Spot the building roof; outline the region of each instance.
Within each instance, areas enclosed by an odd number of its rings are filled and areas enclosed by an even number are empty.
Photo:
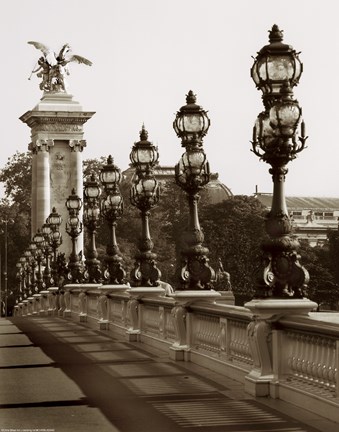
[[[330,210],[339,209],[339,198],[325,197],[286,197],[286,203],[289,210],[298,209],[321,210]],[[270,208],[272,203],[272,194],[268,193],[258,193],[254,195],[264,206]]]
[[[218,179],[218,173],[211,173],[210,177],[210,181],[201,192],[201,195],[205,197],[208,196],[208,203],[215,204],[223,201],[233,196],[231,190]],[[168,182],[170,181],[175,182],[175,168],[172,166],[165,166],[157,165],[154,169],[154,174],[156,178],[160,182]],[[123,174],[128,178],[132,178],[134,171],[130,166]]]

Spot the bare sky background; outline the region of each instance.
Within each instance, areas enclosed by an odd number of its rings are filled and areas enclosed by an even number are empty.
[[[236,194],[253,194],[256,184],[261,192],[271,192],[272,186],[267,164],[260,162],[250,150],[253,123],[262,108],[261,96],[250,77],[252,58],[268,41],[268,31],[276,22],[284,32],[284,41],[292,45],[300,54],[304,69],[299,86],[295,88],[295,95],[303,109],[303,114],[309,139],[307,148],[289,166],[286,187],[287,195],[318,196],[339,196],[339,143],[337,131],[339,112],[339,41],[337,0],[312,1],[308,0],[286,0],[282,2],[267,0],[173,0],[169,1],[161,0],[3,0],[0,21],[0,34],[2,43],[1,94],[2,114],[0,168],[15,151],[25,152],[30,139],[30,129],[18,119],[21,115],[34,107],[42,96],[37,76],[27,80],[41,53],[26,41],[39,41],[58,51],[67,41],[75,52],[93,61],[93,67],[71,63],[69,82],[70,91],[86,110],[97,112],[85,126],[85,137],[87,144],[83,157],[88,158],[112,155],[122,170],[128,167],[131,146],[138,138],[143,121],[149,133],[149,139],[159,146],[161,165],[175,165],[184,151],[171,126],[176,112],[185,102],[185,95],[191,89],[198,95],[198,103],[210,112],[211,128],[203,143],[213,172],[218,172],[221,180]]]

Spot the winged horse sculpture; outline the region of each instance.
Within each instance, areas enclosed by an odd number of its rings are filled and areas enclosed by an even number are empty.
[[[42,91],[49,92],[63,92],[67,93],[67,86],[65,76],[70,74],[68,66],[69,63],[74,62],[91,66],[93,63],[86,58],[72,53],[69,44],[64,44],[57,56],[55,52],[45,45],[39,42],[31,41],[27,43],[32,45],[37,49],[42,51],[43,55],[39,59],[37,63],[37,68],[33,70],[29,79],[31,79],[32,74],[36,73],[39,78],[43,78],[39,86]]]

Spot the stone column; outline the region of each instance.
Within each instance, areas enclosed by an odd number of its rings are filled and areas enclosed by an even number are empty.
[[[36,197],[37,175],[37,156],[36,147],[34,147],[32,142],[29,146],[29,150],[33,151],[32,152],[32,174],[31,195],[32,202],[31,209],[31,237],[33,237],[37,230],[36,221],[36,203],[37,199]]]
[[[82,197],[82,150],[85,146],[83,125],[93,116],[94,112],[84,111],[81,105],[73,99],[72,95],[65,93],[44,92],[42,98],[34,108],[21,116],[20,120],[29,126],[31,130],[31,143],[29,149],[33,152],[32,173],[32,236],[41,227],[54,206],[62,218],[62,224],[60,230],[63,238],[63,242],[58,251],[65,253],[67,258],[72,250],[71,240],[65,230],[65,226],[68,216],[65,206],[65,202],[74,187],[79,196]],[[78,252],[83,249],[83,236],[79,236],[77,243]]]
[[[46,140],[38,139],[33,146],[35,150],[35,183],[36,181],[35,190],[35,201],[36,205],[35,214],[35,224],[36,222],[35,230],[32,235],[36,234],[37,229],[41,229],[42,225],[46,222],[46,219],[50,213],[50,173],[49,150],[52,145],[53,147],[53,140],[51,139]]]

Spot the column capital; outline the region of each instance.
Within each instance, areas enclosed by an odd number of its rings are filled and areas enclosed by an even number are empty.
[[[82,152],[83,148],[86,147],[86,140],[81,140],[75,139],[73,140],[69,140],[69,146],[72,152]]]
[[[29,150],[36,154],[37,153],[40,151],[44,151],[48,152],[50,148],[54,146],[54,140],[52,139],[37,139],[36,141],[29,144]]]

